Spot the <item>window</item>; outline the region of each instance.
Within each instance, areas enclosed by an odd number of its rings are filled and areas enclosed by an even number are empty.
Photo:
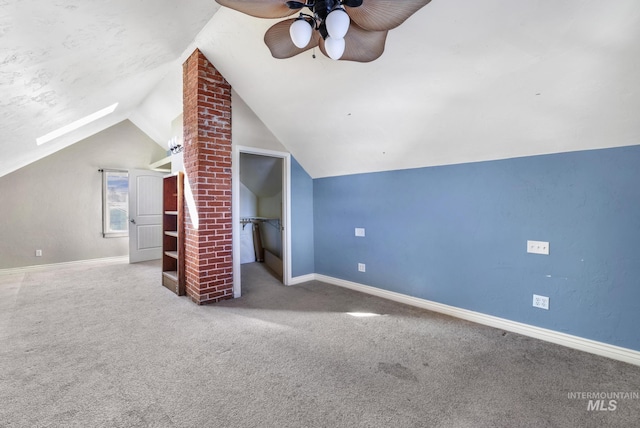
[[[128,210],[129,204],[128,197],[129,193],[128,186],[128,172],[121,170],[106,170],[102,170],[103,176],[103,187],[102,191],[103,197],[103,235],[105,238],[110,237],[124,237],[128,236]]]

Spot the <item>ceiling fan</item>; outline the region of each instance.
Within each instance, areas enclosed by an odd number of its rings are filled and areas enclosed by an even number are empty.
[[[323,54],[335,60],[344,60],[360,62],[369,62],[378,58],[383,52],[388,31],[398,26],[432,0],[308,0],[304,3],[297,1],[273,0],[216,0],[219,4],[255,17],[276,19],[287,17],[300,11],[300,16],[281,21],[269,28],[263,38],[273,57],[280,59],[289,58],[317,46]],[[310,13],[301,12],[304,8],[309,9]]]

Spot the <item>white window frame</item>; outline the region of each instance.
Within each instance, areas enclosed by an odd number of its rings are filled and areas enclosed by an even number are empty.
[[[128,222],[129,215],[128,196],[128,170],[110,169],[102,169],[102,219],[103,217],[102,232],[104,238],[125,237],[129,237]],[[109,191],[108,189],[109,177],[112,176],[124,177],[124,180],[127,184],[127,199],[125,202],[119,201],[120,202],[108,201],[108,195]],[[111,208],[118,208],[126,210],[127,227],[126,230],[111,230]]]

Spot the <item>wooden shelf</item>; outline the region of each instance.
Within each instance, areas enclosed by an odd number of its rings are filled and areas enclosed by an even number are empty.
[[[176,271],[166,271],[164,272],[163,273],[163,277],[165,277],[169,279],[177,282],[178,280],[178,272]]]
[[[178,252],[176,251],[165,251],[165,253],[164,254],[172,258],[177,259],[178,259]]]
[[[165,177],[163,183],[163,246],[162,269],[162,285],[169,289],[178,295],[185,295],[184,231],[184,201],[183,197],[184,179],[184,175],[181,171],[176,174]]]

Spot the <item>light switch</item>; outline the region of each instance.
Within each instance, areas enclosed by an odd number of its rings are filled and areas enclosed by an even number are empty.
[[[539,241],[532,241],[528,240],[527,243],[527,253],[540,254],[545,255],[549,255],[549,242]]]
[[[355,228],[355,236],[358,237],[365,237],[365,228]]]

